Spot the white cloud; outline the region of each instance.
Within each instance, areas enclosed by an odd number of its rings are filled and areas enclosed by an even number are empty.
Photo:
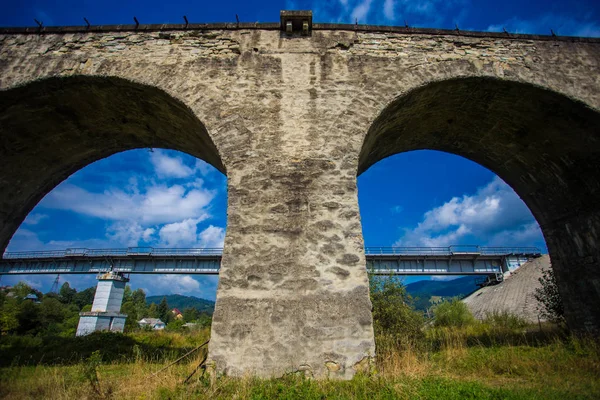
[[[196,159],[195,165],[194,168],[195,172],[196,172],[203,176],[211,175],[217,171],[215,168],[206,162],[200,159]]]
[[[184,163],[181,157],[176,155],[171,155],[161,150],[155,149],[150,155],[150,160],[157,174],[161,178],[185,178],[193,175],[195,171]]]
[[[394,20],[395,18],[394,10],[395,4],[395,0],[385,0],[384,3],[383,7],[383,11],[385,16],[388,20]]]
[[[543,236],[542,232],[539,226],[535,221],[531,223],[520,226],[513,230],[505,230],[497,233],[489,240],[488,244],[492,246],[510,246],[522,243],[528,244],[540,241]]]
[[[110,188],[101,193],[94,193],[75,185],[66,183],[53,190],[42,202],[42,207],[74,211],[80,214],[116,221],[137,221],[142,225],[169,223],[189,218],[208,218],[209,216],[205,209],[213,199],[216,191],[196,188],[189,190],[181,185],[174,185],[170,186],[162,185],[150,186],[143,195],[138,189],[127,191],[115,188]]]
[[[36,213],[32,213],[27,216],[27,217],[23,222],[24,224],[31,225],[36,225],[42,221],[44,219],[48,218],[48,215],[44,214]]]
[[[367,23],[367,16],[369,13],[371,6],[372,0],[364,0],[356,6],[353,10],[351,14],[352,20],[356,20],[360,23],[363,24]]]
[[[109,226],[106,233],[106,236],[110,241],[115,242],[128,247],[137,247],[140,241],[146,234],[147,229],[145,229],[135,221],[119,221]]]
[[[205,299],[214,300],[216,296],[216,290],[218,282],[218,276],[205,276],[207,275],[197,276],[171,274],[169,275],[135,275],[131,281],[132,288],[142,288],[146,292],[147,296],[157,295],[180,294],[190,295]]]
[[[201,221],[196,219],[187,219],[177,223],[168,224],[162,227],[159,232],[161,244],[168,247],[181,247],[208,248],[223,247],[225,232],[226,229],[210,225],[197,235],[197,224]]]
[[[217,227],[210,225],[198,235],[199,242],[201,246],[199,247],[208,248],[214,248],[223,247],[225,235],[225,228]]]
[[[152,292],[155,294],[169,294],[173,293],[182,294],[193,294],[200,291],[200,283],[188,275],[177,275],[171,274],[169,275],[156,275],[152,280]]]
[[[24,228],[19,228],[15,233],[11,239],[8,245],[6,250],[7,252],[22,251],[34,251],[39,250],[46,249],[45,244],[39,239],[37,234],[28,229]]]
[[[513,33],[550,35],[551,29],[558,35],[571,36],[600,37],[600,24],[596,21],[583,20],[564,15],[559,15],[548,13],[534,19],[527,20],[514,17],[501,24],[492,24],[488,26],[487,30],[491,32],[502,32],[503,28],[506,28],[508,32]]]
[[[530,245],[534,242],[543,242],[540,229],[527,207],[511,188],[496,176],[489,184],[481,188],[473,195],[465,195],[453,198],[442,205],[426,212],[421,222],[413,229],[407,229],[402,237],[397,241],[396,245],[405,246],[448,246],[454,244],[460,244],[462,240],[469,238],[483,244],[498,245]]]
[[[156,231],[154,228],[148,228],[144,230],[142,234],[142,237],[144,241],[149,242]]]
[[[197,240],[197,225],[202,219],[186,219],[182,221],[165,225],[159,230],[159,235],[162,245],[169,247],[195,247]]]

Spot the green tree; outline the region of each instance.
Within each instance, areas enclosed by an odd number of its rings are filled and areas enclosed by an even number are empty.
[[[43,327],[40,320],[40,307],[36,304],[30,301],[21,301],[19,305],[18,319],[19,321],[19,327],[17,332],[20,334],[36,334],[40,332]]]
[[[165,296],[164,296],[158,306],[158,318],[160,318],[165,324],[169,322],[170,318],[169,318],[171,313]]]
[[[59,323],[63,321],[65,317],[68,312],[67,308],[57,300],[53,298],[45,298],[40,305],[40,321],[44,327],[54,323]]]
[[[60,298],[61,302],[65,304],[69,304],[72,303],[77,292],[76,289],[70,287],[69,283],[65,282],[61,287],[59,291]]]
[[[122,301],[124,302],[131,301],[132,299],[132,293],[131,286],[127,284],[125,287]]]
[[[121,313],[127,314],[127,318],[125,324],[125,331],[129,332],[138,328],[138,323],[136,322],[144,316],[138,315],[137,308],[134,302],[130,300],[124,303],[121,308]]]
[[[467,326],[474,323],[475,319],[465,303],[457,298],[454,298],[449,301],[443,301],[432,308],[434,319],[434,326],[459,327]]]
[[[77,305],[78,309],[80,310],[86,305],[92,305],[96,290],[95,286],[86,289],[82,291],[76,293],[73,298],[73,303]]]
[[[18,299],[22,299],[32,292],[32,288],[28,285],[23,282],[19,282],[13,287],[12,291],[14,294]]]
[[[137,305],[146,305],[146,296],[145,292],[141,289],[136,289],[132,294],[132,301]]]
[[[373,309],[373,323],[376,336],[386,336],[392,338],[399,346],[407,346],[416,343],[422,336],[423,316],[412,309],[412,298],[406,291],[405,287],[402,282],[398,277],[391,276],[387,277],[380,277],[371,275],[370,280],[370,292]]]
[[[210,328],[212,323],[212,316],[206,313],[202,313],[196,321],[197,322],[199,327],[206,328]]]
[[[169,331],[179,331],[183,330],[183,326],[185,323],[182,319],[178,320],[176,319],[166,325],[166,329]]]
[[[184,308],[182,313],[183,317],[183,321],[188,322],[196,321],[200,316],[200,312],[194,307],[186,307],[188,308]]]
[[[564,308],[561,296],[558,289],[558,286],[554,272],[552,269],[542,270],[542,276],[538,279],[541,285],[541,287],[535,289],[534,296],[539,304],[537,308],[540,316],[550,321],[561,325],[565,323],[564,312]]]
[[[20,311],[18,302],[16,298],[7,297],[3,302],[0,311],[0,334],[2,335],[16,331],[19,327],[19,313]]]
[[[148,313],[147,317],[154,318],[159,318],[159,314],[158,307],[155,303],[151,303],[149,307],[148,308]]]

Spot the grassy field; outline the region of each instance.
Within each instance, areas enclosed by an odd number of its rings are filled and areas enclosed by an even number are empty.
[[[577,339],[547,328],[543,333],[537,328],[498,328],[482,322],[459,328],[428,327],[413,343],[399,343],[395,337],[378,336],[376,370],[373,374],[356,376],[352,381],[314,380],[291,374],[282,378],[268,380],[222,377],[212,381],[200,372],[192,377],[188,383],[182,383],[194,370],[204,356],[204,349],[156,374],[152,375],[207,339],[208,329],[192,334],[152,332],[123,335],[100,333],[71,345],[62,342],[62,357],[57,357],[56,342],[40,340],[25,347],[18,345],[21,356],[14,357],[14,343],[2,339],[0,349],[3,365],[0,369],[0,397],[10,399],[183,399],[191,398],[222,399],[425,399],[600,399],[600,345],[592,340]],[[100,341],[106,345],[96,347]],[[103,352],[93,352],[100,347]]]

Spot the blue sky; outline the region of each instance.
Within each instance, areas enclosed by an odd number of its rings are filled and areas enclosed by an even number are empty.
[[[368,24],[403,25],[405,20],[410,26],[454,29],[456,23],[460,29],[501,31],[504,26],[509,32],[550,34],[550,28],[560,35],[600,36],[600,3],[593,0],[554,1],[531,0],[527,2],[514,0],[494,1],[452,0],[358,0],[304,1],[298,0],[276,1],[272,0],[220,1],[145,1],[133,0],[125,1],[105,0],[101,1],[79,0],[27,1],[3,3],[0,18],[0,26],[24,26],[35,25],[33,18],[38,19],[46,25],[82,25],[84,16],[93,24],[132,24],[135,15],[141,23],[182,23],[185,14],[191,22],[234,22],[236,13],[242,22],[275,22],[279,20],[279,9],[312,9],[315,22],[364,23]]]
[[[7,251],[54,249],[73,247],[97,248],[139,246],[172,247],[213,247],[222,245],[226,227],[226,177],[202,161],[182,153],[158,149],[151,151],[142,149],[121,153],[92,164],[74,174],[45,197],[30,214],[12,239]],[[93,24],[132,24],[134,14],[143,23],[180,23],[184,14],[193,22],[235,22],[235,13],[245,22],[271,22],[279,20],[279,9],[312,9],[315,22],[334,22],[403,25],[405,20],[412,26],[454,29],[455,23],[462,29],[501,31],[504,26],[509,32],[549,34],[551,28],[559,35],[600,36],[600,3],[589,1],[478,2],[463,0],[375,0],[223,2],[93,1],[26,1],[6,3],[0,16],[0,26],[28,26],[36,18],[46,25],[80,25],[86,16]],[[464,158],[435,151],[415,151],[394,156],[379,162],[358,178],[359,200],[366,246],[416,245],[445,246],[452,244],[512,245],[546,247],[538,226],[528,209],[513,191],[490,171]],[[131,287],[145,289],[150,295],[176,293],[214,299],[217,277],[159,275],[153,276],[133,276]],[[51,286],[55,276],[4,277],[1,284],[11,284],[23,278],[36,287],[46,292]],[[62,278],[81,290],[95,284],[95,276],[63,276]]]

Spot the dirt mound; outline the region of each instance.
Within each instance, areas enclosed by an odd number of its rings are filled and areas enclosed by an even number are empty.
[[[463,300],[476,318],[481,319],[485,318],[486,314],[496,311],[500,312],[505,311],[518,315],[532,322],[538,322],[537,300],[534,297],[534,290],[540,286],[539,279],[542,275],[542,270],[551,268],[550,259],[548,255],[543,255],[524,264],[509,276],[505,278],[504,282],[494,286],[485,287],[478,290],[464,299]]]

